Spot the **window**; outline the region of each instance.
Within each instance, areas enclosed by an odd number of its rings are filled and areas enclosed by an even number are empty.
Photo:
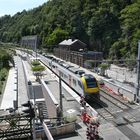
[[[68,76],[64,74],[63,74],[65,79],[68,79]]]
[[[77,80],[73,79],[73,85],[76,86],[76,81]]]
[[[82,85],[80,81],[78,81],[78,85],[81,86],[79,87],[83,89]]]
[[[59,72],[59,76],[62,77],[63,77],[63,73],[60,71]]]
[[[90,79],[86,79],[87,88],[93,88],[97,87],[97,83],[95,78],[88,78]]]

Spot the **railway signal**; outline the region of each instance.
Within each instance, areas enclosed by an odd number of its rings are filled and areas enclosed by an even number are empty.
[[[80,103],[82,107],[86,108],[86,102],[84,97],[82,95],[81,98]]]
[[[87,140],[95,140],[99,139],[99,132],[98,131],[99,123],[91,123],[87,124],[87,131],[86,132]]]
[[[81,97],[81,98],[80,102],[82,107],[81,114],[81,118],[83,121],[87,126],[86,137],[87,135],[87,140],[95,140],[99,139],[99,134],[98,130],[99,124],[98,117],[89,115],[88,112],[88,110],[86,106],[86,102],[84,98],[85,97]]]

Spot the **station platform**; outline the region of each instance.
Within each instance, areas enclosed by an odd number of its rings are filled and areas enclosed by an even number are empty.
[[[16,100],[17,90],[17,84],[16,86],[17,80],[17,76],[16,72],[17,72],[15,68],[11,68],[9,71],[9,73],[6,85],[5,90],[3,94],[2,101],[1,99],[0,109],[4,109],[13,108],[14,106],[14,101]]]
[[[140,140],[140,122],[135,123],[126,125],[121,125],[116,127],[116,126],[109,122],[105,122],[99,125],[99,132],[100,140]],[[64,112],[70,109],[72,109],[76,110],[77,118],[76,133],[67,135],[62,135],[55,138],[57,140],[61,139],[62,140],[86,140],[87,138],[86,133],[87,127],[82,121],[80,118],[80,106],[75,99],[76,98],[69,93],[73,93],[68,89],[63,87],[62,89],[63,99],[62,97],[63,103],[63,108]],[[46,74],[46,75],[43,76],[43,80],[48,81],[49,81],[48,87],[49,87],[59,104],[59,84],[57,78],[48,70]],[[12,80],[12,76],[13,78],[16,76],[13,76],[15,74],[15,70],[11,72],[9,72],[10,81],[8,85],[7,83],[7,88],[12,86],[11,85],[15,83]],[[31,78],[34,82],[35,78],[32,73],[30,67],[26,61],[25,64],[27,67],[30,78]],[[42,95],[38,94],[38,98],[42,99],[43,98],[44,98],[42,93]],[[7,98],[3,98],[2,102],[6,103]],[[14,97],[15,99],[15,96],[11,97],[13,98]],[[47,108],[50,108],[48,105]],[[13,87],[14,87],[13,85],[12,89],[13,91]],[[32,99],[34,98],[32,97],[31,97]],[[37,95],[38,91],[36,94]],[[43,103],[44,105],[44,100]],[[8,81],[7,82],[8,84]],[[38,90],[38,87],[37,88]]]

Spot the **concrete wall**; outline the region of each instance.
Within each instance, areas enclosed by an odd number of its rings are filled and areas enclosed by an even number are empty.
[[[59,107],[58,103],[55,98],[52,94],[46,83],[42,80],[41,79],[41,84],[43,93],[45,100],[46,105],[47,107],[48,113],[48,117],[51,118],[56,118],[57,116],[57,108]]]
[[[62,135],[71,133],[75,132],[75,122],[70,123],[66,124],[65,124],[61,126],[53,127],[49,128],[50,133],[51,131],[52,136]]]

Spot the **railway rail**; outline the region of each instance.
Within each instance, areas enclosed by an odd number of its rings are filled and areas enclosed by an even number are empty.
[[[106,103],[105,101],[101,100],[99,100],[93,97],[92,99],[91,97],[91,101],[95,101],[91,103],[92,102],[88,103],[94,108],[95,108],[98,113],[101,120],[103,119],[104,120],[109,121],[113,121],[115,118],[116,117],[112,110],[112,108],[117,108],[113,106],[110,106],[110,109],[109,107]]]
[[[123,110],[124,111],[128,109],[132,109],[132,106],[129,105],[128,102],[125,102],[118,98],[104,91],[102,91],[101,93],[100,91],[100,96],[105,99],[109,102],[110,102],[115,105],[119,108]]]
[[[102,94],[101,92],[101,100],[96,99],[93,97],[94,99],[93,100],[95,101],[93,105],[93,102],[91,105],[89,102],[89,105],[95,109],[96,109],[96,110],[98,113],[100,117],[98,118],[101,118],[106,121],[116,122],[115,121],[116,118],[117,120],[117,116],[116,114],[120,113],[120,114],[122,113],[123,115],[123,112],[129,110],[134,109],[126,102],[122,101],[116,97],[113,97],[115,96],[108,94],[110,93],[106,93],[101,90]],[[41,60],[42,63],[48,67],[45,62]],[[78,95],[80,94],[76,92],[75,89],[72,88],[72,90],[78,94]],[[64,83],[66,82],[62,80]],[[51,68],[50,70],[52,71]],[[95,104],[96,101],[96,106]],[[67,86],[67,83],[66,84]],[[123,119],[123,116],[122,117]]]
[[[137,111],[133,108],[133,105],[129,105],[129,103],[127,102],[122,102],[124,101],[120,99],[111,95],[108,93],[101,91],[100,97],[100,101],[94,98],[90,100],[94,100],[94,102],[88,103],[94,108],[95,108],[99,115],[100,122],[110,122],[116,125],[120,125],[127,124],[134,122],[137,122],[137,119],[139,122],[138,116],[138,114],[136,118]],[[129,118],[128,120],[125,118]]]

